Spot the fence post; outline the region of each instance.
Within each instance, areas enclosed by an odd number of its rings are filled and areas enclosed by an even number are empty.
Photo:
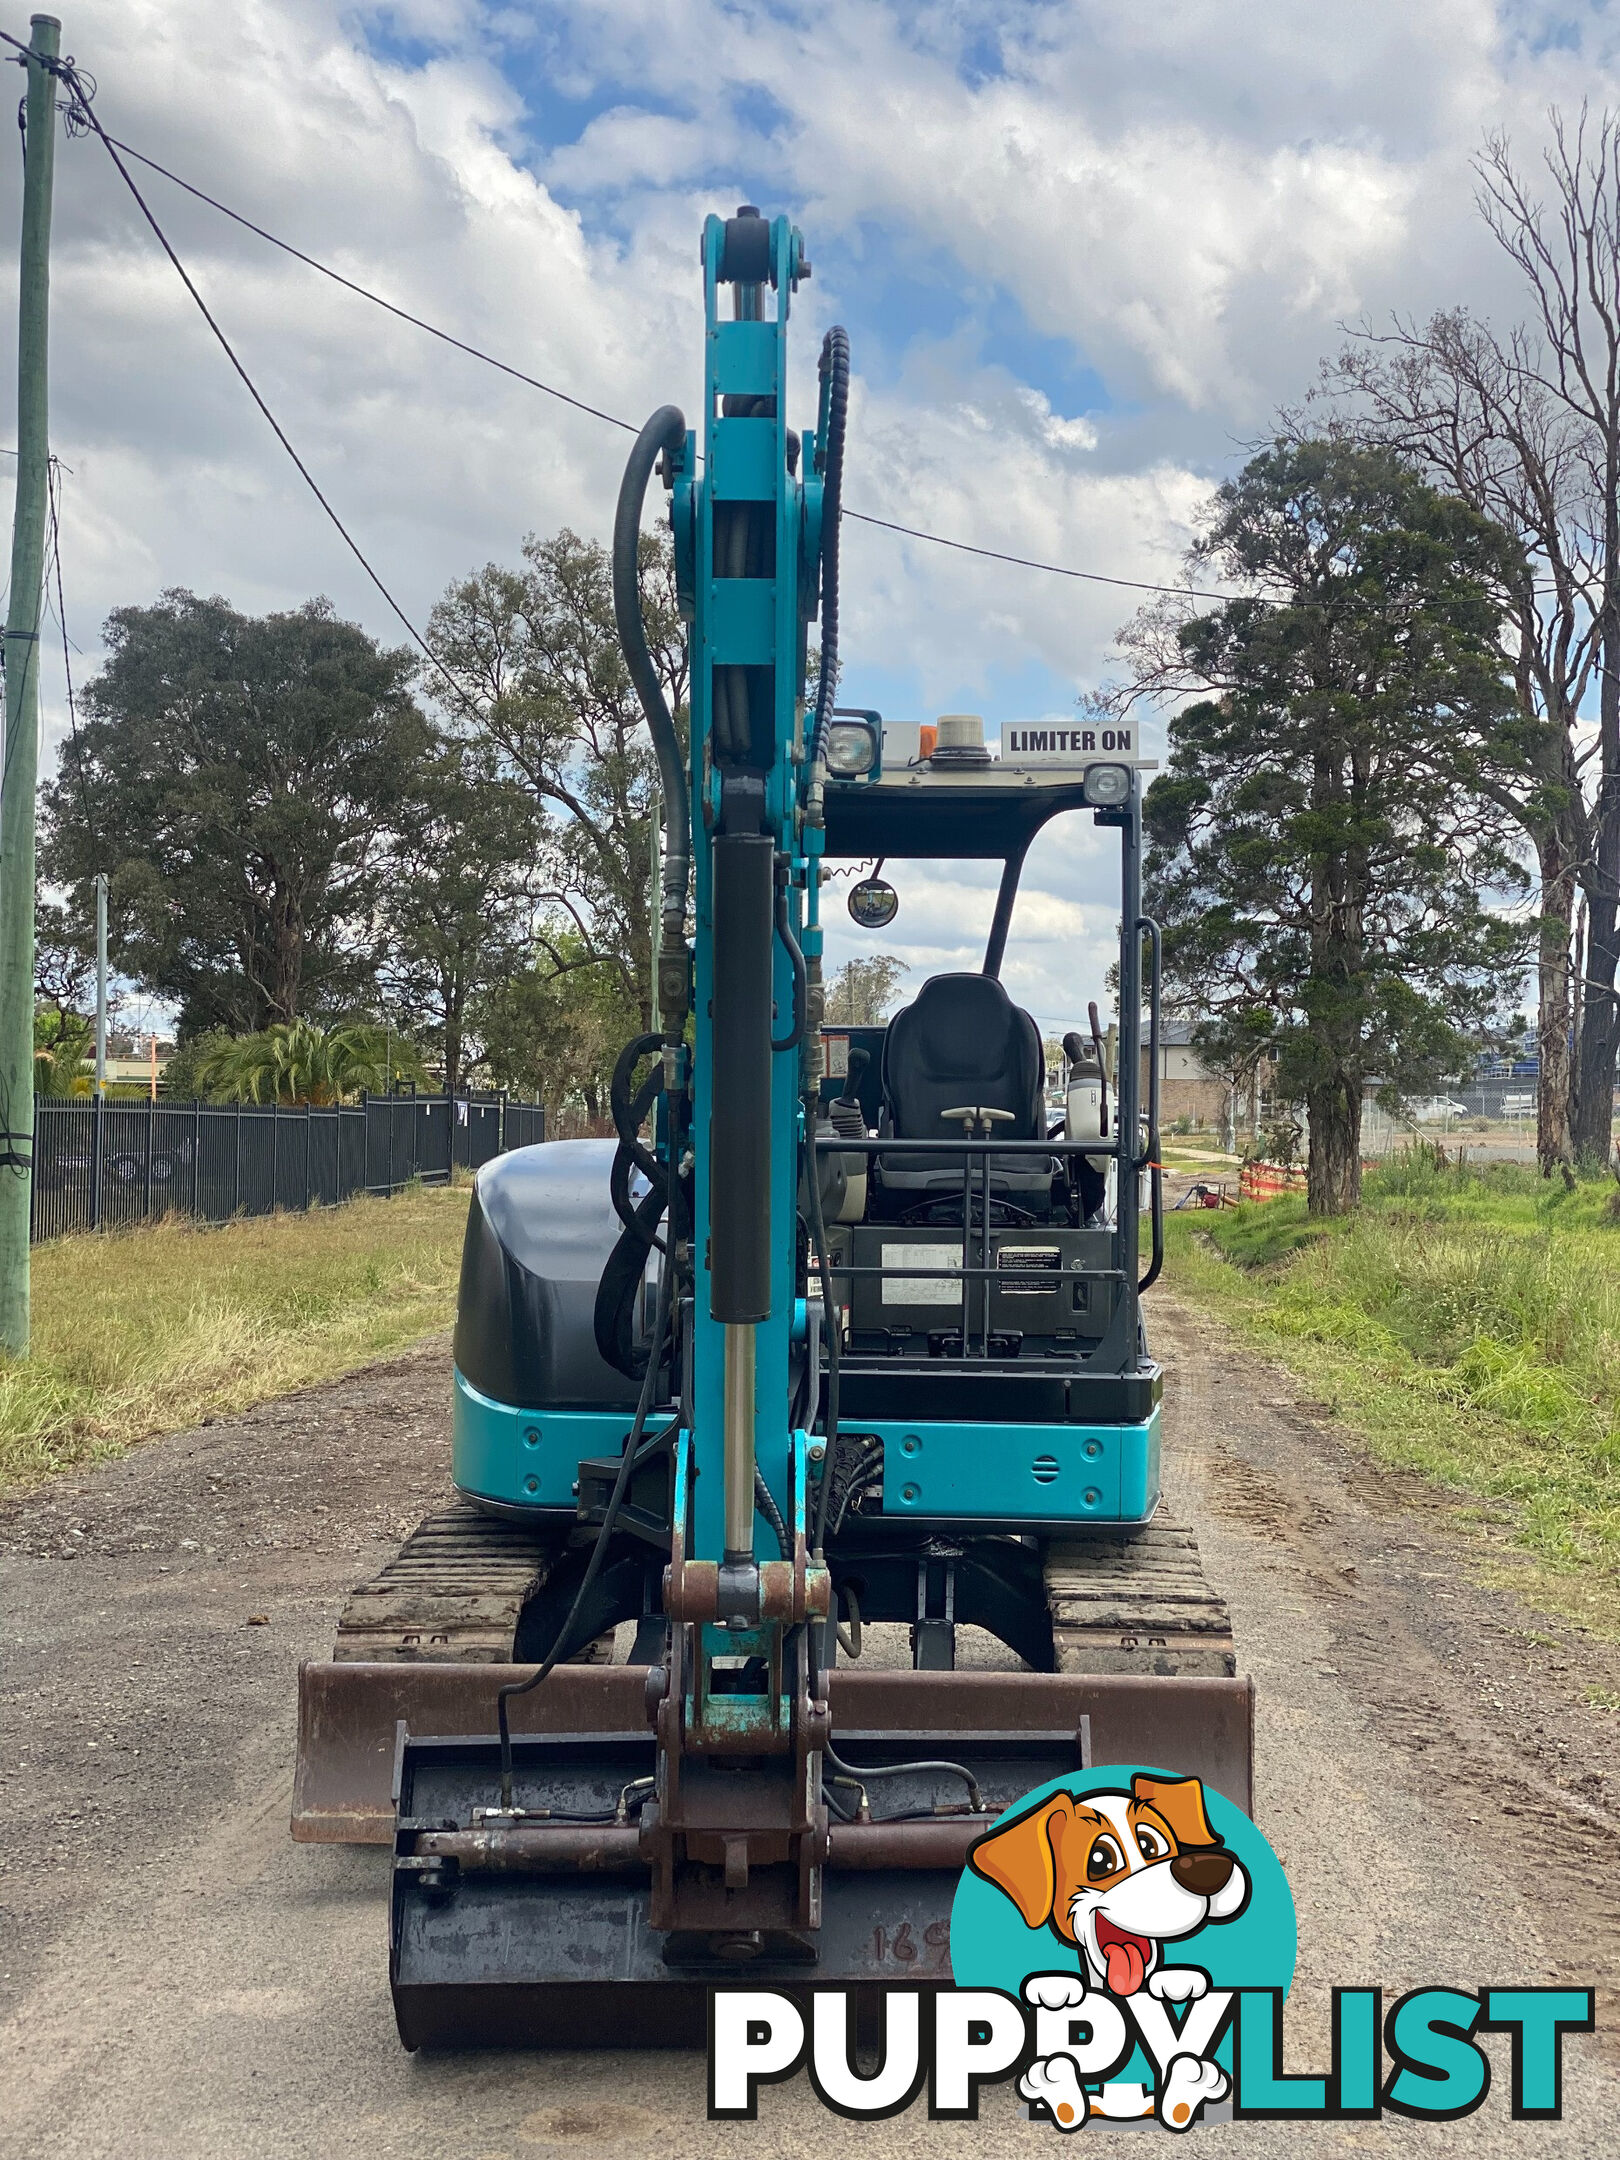
[[[153,1156],[155,1145],[155,1123],[156,1103],[155,1094],[148,1099],[148,1131],[145,1155],[145,1168],[143,1202],[143,1222],[149,1222],[151,1218]]]
[[[238,1216],[241,1208],[242,1118],[242,1107],[239,1097],[235,1105],[235,1136],[232,1217]]]
[[[193,1175],[192,1215],[201,1218],[200,1169],[202,1119],[202,1106],[200,1096],[194,1098]]]
[[[280,1104],[276,1101],[272,1101],[272,1154],[269,1213],[273,1216],[276,1210],[278,1193]]]
[[[90,1228],[94,1231],[100,1228],[102,1208],[101,1204],[104,1169],[104,1125],[105,1097],[100,1094],[95,1098],[92,1155],[92,1188],[90,1200]],[[35,1154],[36,1167],[38,1162],[38,1149],[36,1141]]]
[[[306,1099],[305,1108],[305,1119],[306,1139],[304,1159],[305,1189],[305,1210],[307,1213],[313,1202],[311,1152],[312,1141],[311,1122],[312,1103]]]
[[[388,1168],[386,1190],[391,1194],[394,1188],[395,1142],[395,1128],[397,1121],[397,1098],[390,1096],[388,1100]]]

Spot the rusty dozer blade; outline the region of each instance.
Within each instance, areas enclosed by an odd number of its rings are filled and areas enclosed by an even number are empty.
[[[698,1935],[661,1934],[649,1926],[650,1872],[636,1820],[656,1756],[645,1714],[645,1668],[559,1668],[538,1695],[513,1698],[516,1819],[490,1819],[499,1786],[493,1693],[522,1667],[306,1666],[297,1834],[375,1838],[380,1822],[394,1835],[390,1976],[400,2034],[407,2047],[703,2045],[710,1986],[746,1982],[792,1992],[845,1985],[872,2009],[884,1985],[948,1985],[950,1911],[969,1843],[1031,1787],[1091,1764],[1125,1760],[1198,1776],[1249,1811],[1253,1688],[1247,1678],[837,1671],[828,1677],[835,1747],[853,1768],[944,1755],[973,1772],[984,1813],[951,1806],[934,1777],[889,1777],[873,1788],[868,1819],[831,1823],[821,1867],[820,1926],[793,1926],[789,1891],[767,1868],[732,1886],[714,1869],[715,1925]],[[739,1774],[735,1804],[744,1822],[757,1787]]]

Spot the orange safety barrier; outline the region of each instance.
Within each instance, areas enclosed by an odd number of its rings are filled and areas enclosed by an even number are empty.
[[[1266,1200],[1293,1191],[1304,1191],[1307,1186],[1307,1173],[1303,1168],[1278,1165],[1251,1160],[1241,1165],[1239,1181],[1240,1196],[1245,1200]]]

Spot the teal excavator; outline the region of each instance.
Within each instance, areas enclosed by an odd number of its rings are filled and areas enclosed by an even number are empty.
[[[471,1201],[454,1344],[453,1505],[428,1519],[343,1611],[333,1658],[301,1669],[295,1836],[392,1844],[391,1984],[406,2046],[701,2043],[709,1987],[731,1980],[783,1989],[949,1983],[950,1904],[969,1843],[1030,1787],[1094,1761],[1162,1765],[1250,1806],[1252,1694],[1190,1536],[1160,1509],[1161,1370],[1148,1353],[1140,1298],[1161,1265],[1157,930],[1141,911],[1140,762],[1130,727],[1004,729],[998,756],[970,715],[909,727],[835,702],[849,349],[841,328],[823,339],[813,428],[788,426],[790,312],[810,266],[794,224],[747,206],[703,229],[704,393],[698,429],[667,405],[638,434],[618,500],[612,563],[619,636],[657,757],[665,821],[656,1030],[626,1045],[611,1088],[615,1137],[516,1149],[479,1171]],[[1117,835],[1122,863],[1116,1056],[1096,1023],[1065,1038],[1064,1116],[1050,1117],[1041,1033],[1000,980],[1027,849],[1054,818],[1080,814]],[[1001,865],[983,966],[933,978],[880,1030],[824,1026],[822,909],[830,872],[915,859]],[[688,746],[664,698],[641,621],[636,546],[655,476],[666,501],[692,665]],[[893,916],[893,888],[863,876],[848,906],[872,930]],[[807,691],[808,631],[819,621],[819,669]]]

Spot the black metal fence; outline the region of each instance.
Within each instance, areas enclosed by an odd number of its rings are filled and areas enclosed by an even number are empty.
[[[82,1231],[117,1228],[179,1213],[213,1221],[337,1203],[359,1194],[390,1195],[412,1181],[446,1183],[454,1166],[476,1168],[507,1149],[545,1140],[545,1107],[492,1098],[395,1095],[334,1107],[191,1104],[40,1098],[35,1101],[31,1235],[36,1242]]]

